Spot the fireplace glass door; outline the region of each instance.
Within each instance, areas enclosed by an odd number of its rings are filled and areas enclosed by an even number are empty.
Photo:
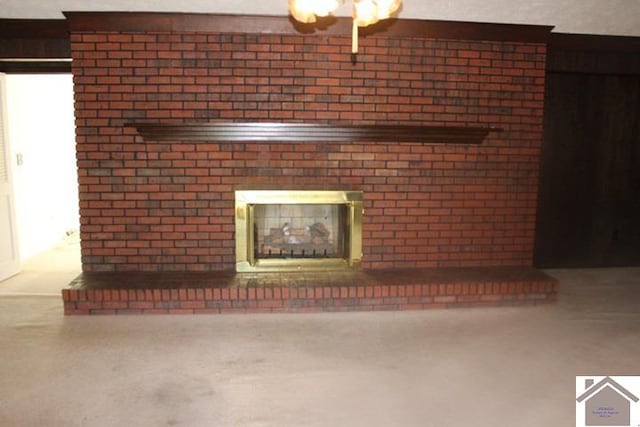
[[[277,259],[298,258],[302,259],[331,258],[343,258],[346,252],[345,245],[348,241],[348,205],[320,204],[267,204],[265,205],[255,205],[253,209],[254,227],[254,258],[259,259]]]
[[[236,270],[241,271],[279,271],[312,269],[345,268],[353,267],[359,264],[361,256],[361,235],[362,197],[360,192],[326,191],[236,191]]]

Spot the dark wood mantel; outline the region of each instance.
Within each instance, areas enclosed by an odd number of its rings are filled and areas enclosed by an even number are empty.
[[[480,144],[490,132],[501,132],[502,128],[480,127],[384,125],[340,125],[293,123],[247,122],[241,123],[131,123],[127,125],[136,128],[138,132],[145,140],[162,141],[172,140],[243,142],[294,142],[298,143],[311,142],[332,142],[336,143],[359,142],[402,142],[435,143]]]

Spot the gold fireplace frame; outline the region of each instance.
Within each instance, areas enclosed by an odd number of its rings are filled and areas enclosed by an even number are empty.
[[[301,190],[236,190],[235,195],[235,223],[236,271],[239,272],[325,270],[345,269],[358,267],[362,257],[362,233],[363,199],[361,191]],[[261,204],[329,204],[346,205],[348,209],[347,219],[349,232],[346,253],[343,258],[291,259],[255,259],[253,226],[254,220],[254,206]]]

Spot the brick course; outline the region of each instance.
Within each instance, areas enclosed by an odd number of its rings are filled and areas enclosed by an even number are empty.
[[[350,63],[350,39],[342,36],[253,34],[84,32],[71,33],[76,106],[83,271],[89,272],[116,271],[213,271],[234,269],[234,225],[233,190],[242,188],[339,189],[364,191],[363,267],[368,269],[478,266],[531,266],[532,260],[543,111],[545,44],[535,43],[382,37],[363,37],[357,65]],[[492,134],[480,145],[391,143],[305,144],[172,141],[144,141],[128,123],[137,121],[160,122],[219,121],[272,121],[353,124],[386,124],[502,127],[505,131]]]

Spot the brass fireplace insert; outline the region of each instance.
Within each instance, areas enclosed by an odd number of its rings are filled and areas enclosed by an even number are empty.
[[[355,268],[359,266],[362,255],[362,231],[363,199],[361,191],[346,191],[264,190],[237,190],[235,194],[235,218],[236,272],[323,270]]]

